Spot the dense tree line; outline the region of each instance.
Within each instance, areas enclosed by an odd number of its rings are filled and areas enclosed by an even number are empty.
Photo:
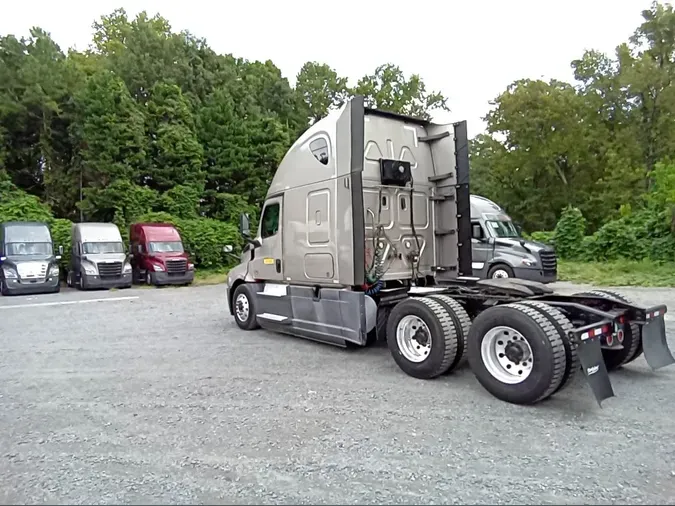
[[[203,266],[219,264],[216,242],[237,241],[234,222],[241,211],[257,212],[273,173],[288,147],[307,127],[354,94],[365,95],[368,105],[429,119],[435,110],[449,108],[442,94],[428,90],[419,75],[407,76],[394,64],[382,64],[352,86],[326,63],[308,62],[299,70],[294,88],[271,61],[259,62],[215,53],[205,41],[188,32],[175,33],[164,18],[141,13],[131,20],[121,8],[95,22],[92,44],[87,51],[63,51],[44,29],[34,28],[27,37],[0,36],[0,220],[25,216],[47,216],[65,236],[70,221],[114,221],[124,229],[135,219],[168,219],[180,224]],[[537,235],[564,248],[566,224],[555,229],[561,215],[581,217],[581,237],[588,236],[585,246],[611,251],[600,239],[621,230],[625,246],[643,240],[629,256],[651,255],[643,241],[658,241],[660,259],[670,256],[675,217],[675,13],[670,5],[654,3],[631,39],[618,46],[614,56],[589,50],[573,63],[575,83],[523,79],[513,83],[491,103],[486,132],[471,140],[472,191],[499,202],[528,231],[552,231]],[[580,255],[573,247],[568,256]]]

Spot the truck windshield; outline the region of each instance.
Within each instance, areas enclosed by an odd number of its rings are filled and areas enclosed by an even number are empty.
[[[123,253],[124,251],[124,246],[122,242],[85,242],[83,245],[83,252],[86,254],[100,254]]]
[[[149,242],[149,251],[156,253],[169,253],[167,252],[181,253],[184,251],[183,246],[181,241],[166,241],[162,242]]]
[[[519,233],[513,223],[509,220],[487,220],[486,222],[494,237],[500,238],[515,238],[519,237]]]
[[[7,244],[6,247],[7,255],[10,256],[35,255],[53,255],[53,248],[51,243],[45,242],[12,242]]]

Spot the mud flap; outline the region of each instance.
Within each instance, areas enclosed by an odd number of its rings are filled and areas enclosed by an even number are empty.
[[[577,350],[578,356],[580,360],[583,372],[599,406],[602,407],[602,401],[606,399],[614,396],[612,385],[606,368],[602,354],[600,339],[596,338],[588,338],[580,341]]]
[[[664,315],[660,315],[654,318],[650,318],[642,326],[642,345],[645,358],[649,366],[654,370],[673,364],[675,361],[668,346],[666,336]]]

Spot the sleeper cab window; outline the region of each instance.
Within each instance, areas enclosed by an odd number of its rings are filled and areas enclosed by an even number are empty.
[[[274,235],[277,233],[279,226],[279,213],[280,207],[279,203],[274,203],[266,206],[264,212],[262,222],[262,227],[261,236],[263,239]]]
[[[328,143],[325,137],[321,136],[316,138],[310,142],[309,146],[312,153],[317,160],[324,165],[327,165],[329,160],[329,150]]]

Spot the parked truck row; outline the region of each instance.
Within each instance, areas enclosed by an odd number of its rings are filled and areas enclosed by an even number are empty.
[[[312,126],[296,140],[283,159],[269,187],[256,234],[251,233],[248,215],[241,215],[240,230],[247,242],[238,265],[227,274],[227,305],[237,325],[246,331],[261,328],[344,347],[386,341],[395,363],[410,376],[426,380],[450,373],[466,360],[480,384],[495,397],[511,403],[530,404],[544,400],[569,385],[573,376],[581,370],[598,402],[614,395],[608,372],[623,366],[643,355],[653,370],[675,363],[666,340],[664,315],[667,306],[643,307],[612,291],[595,290],[564,297],[544,284],[556,277],[555,252],[541,244],[524,241],[506,214],[493,203],[470,194],[467,122],[444,125],[365,107],[363,97],[356,97]]]
[[[127,252],[119,228],[113,223],[76,223],[72,225],[70,260],[65,276],[67,285],[83,290],[101,288],[126,288],[135,283],[144,283],[149,285],[190,284],[194,279],[194,265],[185,249],[179,232],[173,225],[165,223],[136,223],[131,225],[129,247]],[[16,222],[0,223],[0,292],[4,295],[16,295],[60,292],[61,272],[59,265],[64,250],[61,244],[55,249],[50,228],[45,222]]]

